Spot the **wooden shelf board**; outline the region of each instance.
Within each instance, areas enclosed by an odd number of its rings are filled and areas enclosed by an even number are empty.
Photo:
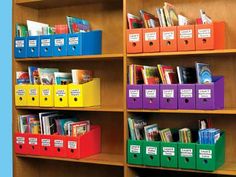
[[[218,110],[130,110],[130,109],[126,111],[133,113],[131,112],[135,112],[150,113],[148,112],[153,113],[178,113],[183,114],[181,113],[197,114],[236,114],[236,108],[224,108],[226,109]]]
[[[85,107],[78,108],[66,107],[35,107],[21,106],[23,107],[17,106],[16,109],[19,110],[57,110],[74,111],[86,111],[103,112],[123,112],[123,109],[119,106],[101,106]]]
[[[77,56],[73,56],[55,57],[45,57],[33,58],[29,58],[15,59],[15,61],[20,62],[38,61],[71,61],[114,61],[118,60],[122,61],[123,59],[123,54],[104,54],[100,55],[93,55]]]
[[[102,2],[106,3],[117,2],[117,0],[85,0],[87,1],[81,0],[48,0],[16,0],[16,4],[19,5],[21,5],[27,7],[38,9],[52,8],[59,7],[69,6],[85,4],[92,3],[104,3]]]
[[[142,57],[155,57],[172,56],[176,56],[193,55],[211,55],[228,54],[232,54],[236,53],[236,49],[226,49],[222,50],[214,50],[198,51],[193,51],[177,52],[166,52],[152,53],[148,53],[132,54],[127,54],[127,57],[144,58]]]
[[[136,168],[150,169],[165,170],[169,170],[179,172],[185,172],[202,173],[208,173],[220,175],[236,175],[236,164],[235,162],[231,163],[230,162],[226,162],[224,165],[215,171],[213,172],[202,171],[196,170],[177,169],[171,168],[155,167],[146,166],[136,165],[131,165],[129,164],[126,166]]]
[[[29,158],[43,159],[48,160],[56,160],[63,161],[74,162],[83,163],[100,164],[104,165],[119,166],[124,166],[123,161],[123,155],[119,154],[111,154],[105,153],[102,153],[95,155],[81,159],[74,159],[64,158],[48,157],[44,156],[26,155],[21,155],[17,154],[16,156],[18,157]]]

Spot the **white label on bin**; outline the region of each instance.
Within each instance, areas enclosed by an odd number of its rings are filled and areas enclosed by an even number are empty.
[[[15,43],[15,47],[17,48],[24,47],[24,40],[16,40]]]
[[[19,144],[25,144],[25,138],[23,137],[16,137],[16,143]]]
[[[78,45],[79,41],[79,38],[77,37],[70,37],[69,40],[69,45]]]
[[[130,148],[130,153],[140,153],[141,149],[140,151],[140,145],[131,145]]]
[[[56,95],[62,97],[64,97],[66,95],[65,90],[56,90]]]
[[[78,89],[72,89],[71,92],[71,96],[79,96],[80,94],[80,90]]]
[[[38,143],[37,138],[29,138],[29,144],[32,145],[37,145]]]
[[[37,94],[37,89],[30,89],[30,93],[29,91],[30,96],[36,96]]]
[[[180,30],[180,39],[186,39],[194,37],[193,36],[193,32],[190,28],[189,30]]]
[[[29,40],[29,45],[28,43],[29,47],[36,47],[37,45],[37,41],[35,40]]]
[[[136,42],[140,41],[140,35],[138,34],[129,34],[129,42]]]
[[[50,90],[48,89],[43,89],[42,91],[42,95],[45,96],[50,96]]]
[[[41,42],[41,46],[43,47],[50,46],[50,39],[42,39]]]
[[[129,97],[132,98],[136,98],[140,97],[140,92],[141,91],[132,89],[130,90],[129,91]]]
[[[146,89],[145,92],[145,97],[148,98],[156,98],[156,90],[154,89]]]
[[[173,89],[169,89],[167,90],[163,90],[163,98],[174,98],[174,90]]]
[[[43,139],[41,140],[42,146],[50,146],[50,139]]]
[[[18,89],[16,93],[17,93],[18,96],[24,96],[25,94],[25,90],[23,89]]]
[[[54,146],[57,147],[63,147],[63,140],[54,140]]]
[[[54,39],[56,40],[53,42],[55,42],[55,46],[63,46],[64,44],[64,39],[62,38],[58,39]]]
[[[180,149],[181,155],[181,157],[193,157],[193,150],[191,149],[186,148],[182,148]]]
[[[75,141],[68,141],[68,148],[71,149],[77,149],[77,142]]]
[[[198,32],[198,38],[210,38],[211,36],[211,29],[199,29]]]
[[[180,97],[183,98],[192,98],[193,96],[193,90],[191,89],[181,89],[180,92]]]
[[[163,32],[163,40],[174,40],[174,31],[166,31],[168,32]]]
[[[175,148],[173,147],[163,147],[163,155],[166,156],[175,156]]]
[[[149,33],[145,33],[145,41],[152,41],[157,39],[157,33],[155,32],[147,32]]]
[[[146,154],[149,155],[157,155],[157,147],[155,147],[147,146],[146,149]]]
[[[198,97],[201,98],[211,98],[211,90],[209,89],[199,89],[198,92]]]
[[[212,150],[208,150],[200,149],[199,152],[199,158],[206,159],[212,159]]]

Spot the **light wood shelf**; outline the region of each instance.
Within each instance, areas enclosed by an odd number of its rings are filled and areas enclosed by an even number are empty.
[[[17,154],[16,156],[22,158],[33,158],[37,159],[54,160],[66,161],[73,162],[83,163],[98,164],[106,165],[117,166],[124,166],[123,159],[123,155],[117,154],[100,153],[100,154],[95,155],[88,157],[80,159],[76,160],[78,159],[59,158],[53,157],[40,156],[28,155],[21,155]]]

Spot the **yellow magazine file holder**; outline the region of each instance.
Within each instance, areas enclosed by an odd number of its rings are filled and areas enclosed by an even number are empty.
[[[53,107],[54,104],[53,103],[54,99],[53,101],[53,85],[40,85],[40,107]]]
[[[27,85],[15,85],[15,105],[18,106],[27,106],[27,89],[28,89]]]
[[[100,104],[100,79],[98,78],[94,78],[92,81],[82,84],[77,85],[73,84],[69,84],[68,86],[69,100],[69,107],[82,107],[99,106]]]
[[[54,85],[54,106],[57,107],[68,107],[68,89],[67,85]]]
[[[40,99],[39,92],[39,85],[27,85],[28,89],[26,90],[28,91],[27,98],[27,105],[29,106],[33,106],[31,107],[35,106],[39,106],[39,97]]]

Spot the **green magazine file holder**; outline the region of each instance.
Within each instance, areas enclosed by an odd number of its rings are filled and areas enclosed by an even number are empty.
[[[128,161],[129,164],[133,164],[142,165],[143,163],[143,141],[139,140],[128,140],[128,147],[127,151]]]
[[[156,141],[143,141],[143,164],[149,166],[160,166],[160,142]]]
[[[225,160],[225,134],[226,133],[222,132],[220,137],[216,144],[207,145],[205,144],[197,144],[197,168],[198,170],[209,171],[214,171],[224,164]]]
[[[184,169],[196,169],[196,143],[183,143],[179,142],[178,145],[178,164],[179,168]]]
[[[178,156],[177,151],[178,143],[176,142],[161,142],[161,167],[172,168],[178,168]]]

